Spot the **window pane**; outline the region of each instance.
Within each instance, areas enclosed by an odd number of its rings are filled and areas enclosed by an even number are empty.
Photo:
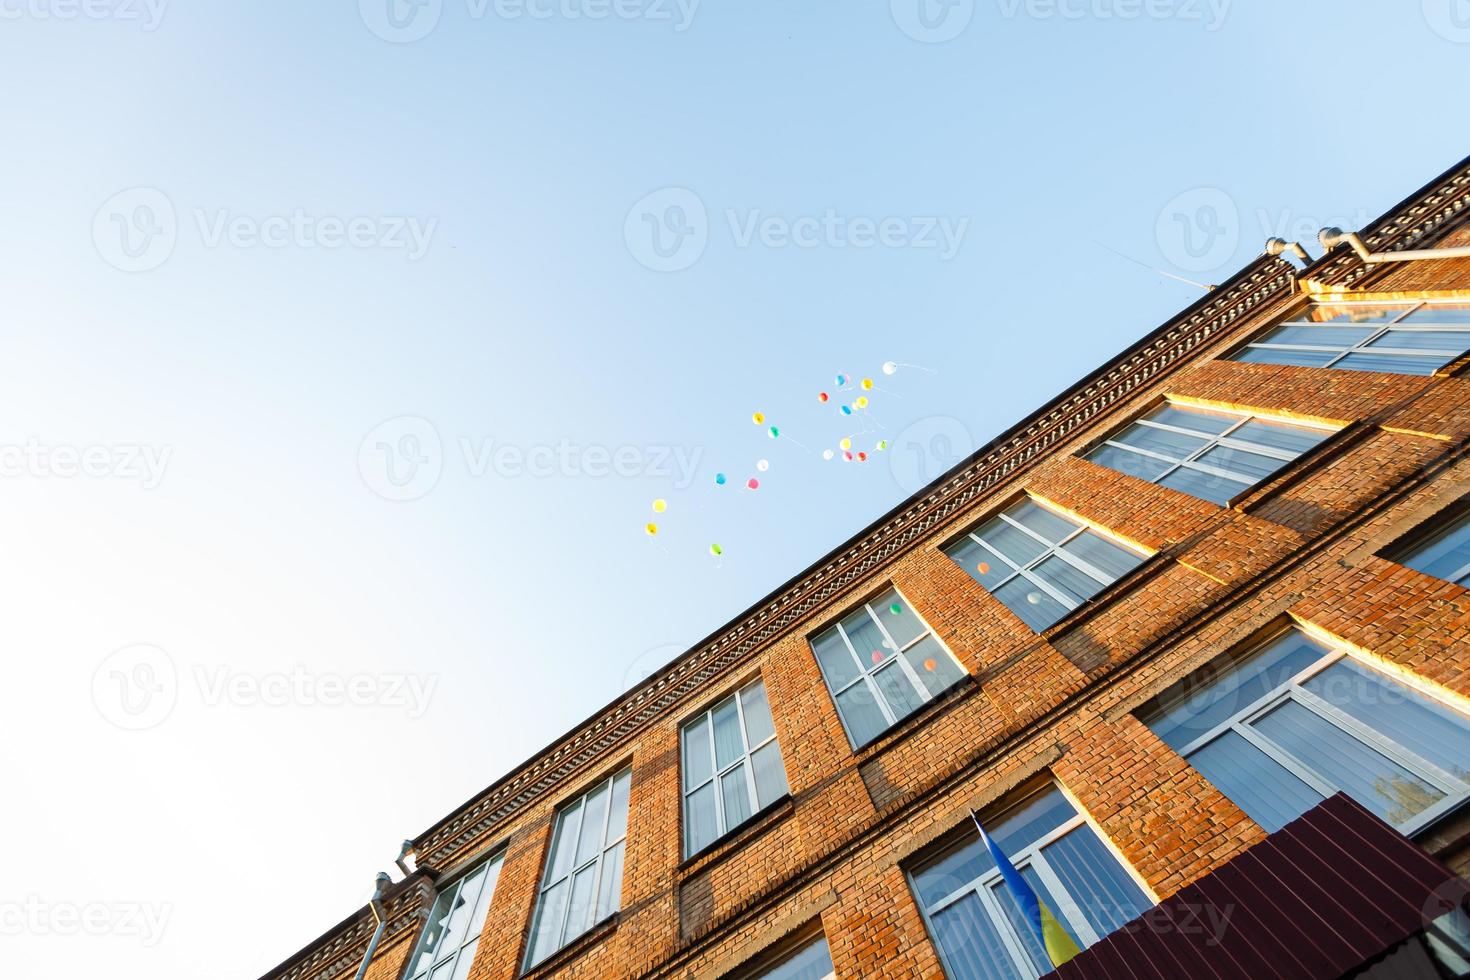
[[[1229,446],[1222,445],[1213,447],[1201,456],[1198,461],[1203,466],[1208,466],[1240,477],[1244,484],[1253,484],[1275,472],[1286,464],[1282,460]]]
[[[1187,761],[1225,796],[1243,810],[1270,834],[1322,801],[1323,796],[1236,732],[1228,731],[1191,755]]]
[[[1008,855],[1016,854],[1052,832],[1077,815],[1076,810],[1061,791],[1051,785],[1044,791],[1029,798],[1021,805],[1007,812],[1001,822],[986,826],[997,845]]]
[[[1385,323],[1396,319],[1403,314],[1410,304],[1388,305],[1381,306],[1320,304],[1310,308],[1303,318],[1314,322],[1355,323]]]
[[[1090,530],[1086,530],[1066,544],[1063,550],[1080,558],[1107,576],[1110,581],[1116,580],[1134,569],[1144,560],[1142,556],[1117,544]]]
[[[447,922],[452,911],[457,894],[457,888],[448,888],[438,894],[431,909],[420,944],[419,952],[410,971],[410,975],[415,977],[425,973],[440,951],[448,948],[443,943]]]
[[[745,688],[740,695],[749,745],[759,744],[774,734],[774,730],[769,705],[763,683],[758,682]]]
[[[1443,798],[1445,794],[1375,750],[1358,741],[1300,704],[1290,701],[1252,723],[1252,727],[1261,732],[1334,785],[1343,790],[1391,824],[1400,825]]]
[[[1091,827],[1084,824],[1045,848],[1042,853],[1051,869],[1060,880],[1070,901],[1069,907],[1078,910],[1100,936],[1104,936],[1146,911],[1151,904],[1137,883],[1124,869]]]
[[[829,687],[835,691],[859,676],[859,671],[844,641],[834,627],[812,641],[813,649]]]
[[[763,808],[787,793],[788,787],[778,744],[773,742],[754,752],[752,756],[752,763],[756,785],[759,806]]]
[[[904,652],[904,656],[925,687],[931,697],[940,693],[962,678],[965,673],[944,649],[935,637],[931,634]]]
[[[969,885],[995,868],[994,863],[978,836],[972,833],[967,841],[935,857],[913,873],[914,886],[920,902],[927,909],[962,887]]]
[[[608,784],[604,784],[589,795],[583,805],[584,816],[580,830],[575,865],[579,866],[595,857],[602,847],[605,820],[609,794]]]
[[[451,980],[467,980],[478,944],[478,938],[464,948],[455,964]]]
[[[1160,460],[1144,456],[1115,446],[1103,445],[1091,453],[1086,457],[1093,462],[1113,469],[1119,472],[1151,482],[1155,481],[1169,469],[1170,464]]]
[[[1031,573],[1040,579],[1070,601],[1071,606],[1075,608],[1102,588],[1102,584],[1060,557],[1054,556],[1048,558],[1036,566]]]
[[[1035,631],[1040,632],[1064,616],[1068,610],[1036,585],[1022,578],[1017,578],[996,590],[994,595]]]
[[[1338,355],[1331,352],[1308,351],[1252,347],[1248,347],[1233,355],[1232,360],[1245,363],[1263,363],[1315,367],[1323,366]]]
[[[874,674],[874,679],[883,695],[895,719],[902,719],[923,705],[924,701],[897,662],[883,668]]]
[[[686,792],[708,780],[713,774],[708,722],[703,715],[699,720],[685,727],[682,734],[682,763],[684,771],[684,788]]]
[[[948,556],[963,568],[984,587],[992,590],[1015,572],[1012,568],[968,536],[946,549]]]
[[[612,810],[608,820],[607,841],[621,839],[626,833],[629,797],[631,781],[631,770],[625,770],[614,779]]]
[[[1411,357],[1398,355],[1356,352],[1347,355],[1337,362],[1334,367],[1347,370],[1404,374],[1426,376],[1432,374],[1444,361],[1438,358]]]
[[[604,854],[595,921],[600,921],[620,909],[621,882],[625,842],[620,841]]]
[[[1449,528],[1404,560],[1403,564],[1425,574],[1451,581],[1463,583],[1466,568],[1470,568],[1470,516],[1466,516],[1453,524]]]
[[[1081,526],[1026,498],[1006,511],[1007,515],[1053,544],[1058,543]]]
[[[724,811],[724,831],[733,829],[751,816],[752,812],[744,762],[720,778]]]
[[[1147,418],[1153,421],[1210,435],[1217,435],[1239,422],[1240,416],[1184,407],[1171,404],[1164,404],[1149,414]]]
[[[951,980],[1029,980],[1030,974],[1022,974],[1008,952],[996,926],[975,895],[971,894],[933,915],[934,939],[942,954],[946,976]]]
[[[917,615],[896,593],[889,593],[873,605],[881,617],[883,626],[900,647],[904,647],[925,632],[926,628]]]
[[[441,960],[460,946],[466,939],[474,902],[478,897],[484,878],[483,868],[466,878],[453,889],[454,896],[436,960]]]
[[[593,916],[595,912],[595,894],[597,867],[595,863],[574,874],[571,901],[563,943],[569,941],[588,929],[593,924]]]
[[[722,770],[744,754],[744,744],[741,732],[738,710],[735,700],[732,696],[714,708],[712,713],[717,770]]]
[[[1202,436],[1195,436],[1135,423],[1119,434],[1113,437],[1112,441],[1160,454],[1176,461],[1184,459],[1203,448],[1210,441]]]
[[[531,963],[539,961],[560,947],[561,926],[566,909],[566,902],[570,882],[561,881],[543,894],[539,904],[532,948]]]
[[[553,855],[549,864],[551,870],[547,877],[547,881],[554,881],[568,874],[572,867],[575,850],[575,836],[580,826],[582,803],[578,801],[561,813],[558,817],[556,832],[554,836]]]
[[[1337,347],[1341,349],[1351,347],[1366,340],[1379,330],[1381,326],[1361,326],[1298,324],[1286,324],[1259,338],[1258,343]]]
[[[821,937],[772,969],[760,974],[758,980],[822,980],[832,974],[833,969],[825,936]]]
[[[477,901],[475,910],[470,919],[472,935],[478,936],[483,930],[488,910],[491,903],[503,860],[503,857],[496,857],[487,867],[486,878]]]
[[[1454,776],[1470,782],[1470,720],[1348,658],[1344,658],[1306,681],[1302,686],[1396,743]]]
[[[1447,355],[1444,360],[1452,359],[1465,351],[1470,344],[1470,333],[1460,331],[1405,330],[1393,329],[1367,346],[1371,348],[1393,348],[1441,352]]]
[[[1330,434],[1326,431],[1265,421],[1253,418],[1230,434],[1229,439],[1242,441],[1299,455],[1315,447]]]
[[[717,822],[714,783],[709,783],[686,798],[686,812],[685,827],[687,844],[686,852],[691,855],[700,851],[720,835]]]
[[[976,533],[988,544],[1016,566],[1023,566],[1042,554],[1047,549],[1044,544],[1022,530],[996,518],[981,527]]]
[[[855,685],[836,697],[840,715],[855,746],[864,744],[883,732],[888,726],[888,722],[876,704],[866,682]]]
[[[1470,306],[1456,305],[1442,305],[1435,304],[1422,306],[1404,318],[1403,323],[1470,323]]]
[[[1032,975],[1041,976],[1050,971],[1049,959],[1031,924],[1022,914],[1010,890],[1002,880],[988,887],[997,906],[1009,922],[1013,936],[1019,941],[1028,959]],[[1061,921],[1057,908],[1048,893],[1043,888],[1037,890],[1037,896],[1052,912]],[[1023,875],[1031,884],[1034,880],[1035,875],[1026,875],[1024,870]],[[1064,923],[1064,928],[1070,935],[1072,930]],[[1085,945],[1078,941],[1079,948]]]
[[[1223,506],[1232,498],[1249,487],[1249,483],[1235,480],[1208,473],[1185,466],[1182,466],[1157,482],[1162,485]]]
[[[1147,724],[1161,740],[1177,751],[1252,704],[1268,692],[1277,688],[1327,654],[1329,650],[1293,628],[1246,658],[1218,669],[1213,664],[1201,671],[1206,677],[1196,678],[1193,688],[1180,700],[1169,703],[1165,711],[1149,719]]]
[[[844,627],[854,648],[866,667],[879,663],[893,655],[894,651],[887,639],[864,610],[860,619],[852,617],[844,621]]]

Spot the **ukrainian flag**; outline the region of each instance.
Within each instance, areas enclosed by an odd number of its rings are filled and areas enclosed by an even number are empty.
[[[992,857],[1016,903],[1048,955],[1053,970],[1080,953],[1079,947],[1001,849],[984,830],[975,813],[971,810],[971,816],[980,834],[981,839]]]

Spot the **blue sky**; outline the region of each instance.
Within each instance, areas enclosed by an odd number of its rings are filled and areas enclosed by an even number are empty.
[[[888,509],[949,461],[990,438],[1201,294],[1154,269],[1206,283],[1224,280],[1275,234],[1310,239],[1323,223],[1358,227],[1461,158],[1470,11],[1450,0],[1403,4],[1178,0],[934,0],[825,5],[658,0],[441,0],[311,4],[0,0],[0,222],[0,485],[11,680],[0,694],[3,763],[24,801],[0,818],[15,848],[0,893],[0,960],[9,975],[36,975],[57,962],[118,977],[219,975],[256,976],[360,905],[397,846]],[[846,423],[815,398],[841,372],[879,384],[863,422]],[[822,461],[820,451],[861,428],[857,448],[891,445],[864,464]],[[757,410],[783,431],[774,442],[749,420]],[[70,911],[95,909],[96,928],[68,926]]]

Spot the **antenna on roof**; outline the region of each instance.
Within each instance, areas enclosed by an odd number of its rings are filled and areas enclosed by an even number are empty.
[[[1136,259],[1096,239],[1092,239],[1093,243],[1120,257],[1141,267],[1158,274],[1201,289],[1207,292],[1212,291],[1216,288],[1215,285],[1201,283],[1159,268],[1150,266],[1146,263]]]

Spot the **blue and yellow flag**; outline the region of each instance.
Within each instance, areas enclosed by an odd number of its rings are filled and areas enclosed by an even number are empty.
[[[1080,952],[1079,947],[1001,849],[987,834],[972,810],[971,816],[984,843],[1023,916],[1030,925],[1049,958],[1053,969],[1062,965]]]

